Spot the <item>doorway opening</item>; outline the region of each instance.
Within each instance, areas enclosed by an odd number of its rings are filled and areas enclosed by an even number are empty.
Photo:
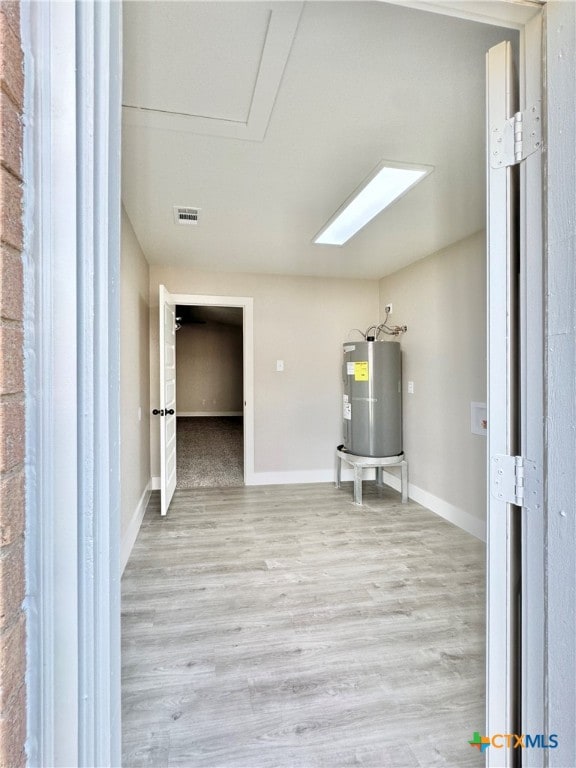
[[[200,487],[230,487],[252,484],[254,473],[254,363],[253,297],[169,293],[162,287],[164,296],[174,310],[174,361],[176,430],[176,476],[174,487],[181,489]],[[151,426],[152,445],[159,443],[156,427],[161,423],[152,421]],[[160,375],[169,358],[164,355],[153,366],[160,364]],[[162,483],[159,477],[154,487],[162,491]]]
[[[270,560],[271,566],[267,562],[267,567],[271,570],[279,567],[283,567],[282,562],[280,558],[278,558],[280,565],[274,560]],[[452,310],[454,306],[454,298],[450,295],[445,302],[445,306],[450,308]],[[458,663],[458,659],[451,656],[445,649],[441,652],[444,654],[447,654],[447,656],[442,656],[443,659],[451,659],[451,662]],[[228,616],[227,612],[223,611],[218,614],[218,618],[224,621],[228,621]],[[300,390],[299,386],[294,386],[291,394],[295,397],[300,396]],[[294,341],[297,337],[298,324],[294,321],[293,333],[293,337]],[[215,524],[211,519],[207,521],[201,521],[208,529],[210,525]],[[479,631],[477,637],[477,641],[481,642],[482,633],[483,632]],[[177,300],[178,311],[181,307],[181,302]],[[190,306],[195,303],[189,301],[184,304]],[[312,546],[310,542],[306,542],[306,546],[311,548]],[[261,221],[265,222],[267,217],[262,216]],[[201,404],[205,407],[210,405],[209,401],[208,403]],[[393,296],[394,300],[398,309],[397,299]],[[431,493],[428,498],[430,498],[432,502],[434,502]],[[155,745],[150,745],[150,749],[156,748]],[[306,380],[309,380],[313,377],[309,375]],[[431,290],[430,284],[428,287],[429,294]],[[460,322],[463,316],[464,315],[459,315]],[[284,597],[284,593],[280,593],[280,597]],[[308,631],[308,627],[304,626],[304,630]],[[422,498],[422,501],[425,505],[426,500]],[[278,313],[278,317],[282,317],[279,311]],[[283,556],[286,556],[286,552],[282,552]],[[478,658],[480,658],[482,654],[477,654]],[[415,394],[414,393],[413,387],[411,393],[411,394]],[[203,590],[203,585],[198,588]],[[245,479],[246,484],[249,484],[246,478]],[[298,631],[302,627],[297,626]],[[391,298],[387,294],[386,298]],[[262,322],[262,317],[260,317],[260,322]],[[253,587],[251,591],[256,591]],[[251,695],[255,691],[250,691]],[[258,695],[258,691],[256,691],[255,695]],[[415,294],[412,290],[412,296]],[[250,593],[250,587],[247,592]],[[447,586],[444,583],[443,587]],[[472,717],[470,721],[474,720]],[[299,288],[299,294],[301,291]],[[207,400],[210,398],[204,398]],[[281,370],[280,368],[276,370]],[[292,574],[289,575],[292,577]],[[193,611],[190,613],[194,613]],[[332,273],[329,274],[332,275]],[[416,398],[413,399],[416,400]],[[192,281],[192,276],[191,279]],[[202,417],[205,418],[207,417]],[[260,427],[260,422],[259,425]]]
[[[78,518],[78,509],[75,503],[56,504],[58,526],[48,528],[49,536],[42,537],[38,547],[40,566],[43,568],[39,593],[48,618],[37,645],[45,652],[35,656],[46,661],[46,669],[41,672],[50,685],[54,684],[55,695],[51,696],[53,689],[49,687],[47,698],[43,686],[32,686],[39,688],[42,695],[33,697],[37,700],[48,701],[47,708],[46,727],[47,741],[50,745],[53,733],[60,737],[60,744],[55,740],[60,750],[63,744],[66,749],[75,749],[74,740],[77,736],[78,729],[68,727],[70,722],[78,722],[76,716],[70,717],[70,713],[75,707],[77,699],[83,705],[82,713],[86,713],[95,700],[97,717],[92,719],[96,726],[92,729],[90,724],[80,730],[84,742],[89,742],[92,736],[98,748],[109,746],[108,742],[115,740],[118,735],[118,720],[114,722],[111,730],[106,729],[106,718],[110,719],[110,712],[115,716],[119,676],[115,674],[119,653],[119,645],[114,631],[109,632],[106,620],[108,612],[115,622],[113,630],[116,626],[117,568],[114,561],[117,543],[114,527],[108,524],[117,520],[114,504],[101,505],[104,518],[97,520],[102,523],[101,528],[95,528],[95,535],[82,537],[70,536],[70,524],[75,525]],[[75,68],[62,68],[62,50],[67,54],[74,51],[74,44],[80,50],[92,29],[89,24],[75,24],[74,14],[78,9],[71,8],[64,17],[58,16],[59,25],[54,24],[54,36],[37,35],[42,45],[47,45],[47,39],[52,47],[46,57],[39,56],[35,58],[35,64],[42,76],[39,82],[45,84],[46,77],[51,77],[53,82],[57,82],[61,91],[59,79],[62,72],[71,71]],[[87,567],[92,562],[92,570],[88,567],[84,573],[86,590],[80,601],[73,603],[82,609],[84,617],[88,615],[93,605],[97,605],[99,623],[101,630],[97,635],[86,635],[90,637],[97,637],[98,642],[79,646],[77,632],[79,623],[75,610],[64,610],[68,604],[62,597],[74,600],[77,595],[74,591],[76,587],[75,579],[67,579],[68,571],[60,573],[58,568],[55,575],[59,578],[54,581],[51,566],[52,562],[82,562],[82,558],[85,554],[95,556],[91,559],[86,557]],[[76,488],[74,484],[73,468],[70,462],[64,467],[63,459],[66,455],[49,441],[42,443],[40,461],[42,469],[46,471],[46,481],[48,489],[53,476],[60,478],[55,487],[70,493],[77,500]],[[42,192],[49,188],[50,194],[37,195],[38,202],[51,200],[50,193],[57,202],[70,193],[70,199],[77,200],[74,186],[78,180],[74,174],[66,173],[66,166],[63,173],[67,183],[62,185],[62,174],[49,175],[49,180],[41,183]],[[56,413],[56,427],[62,422],[67,428],[70,410],[70,402],[65,401],[69,394],[68,390],[60,390],[45,386],[46,410],[51,419]],[[94,283],[99,289],[109,281],[110,293],[114,295],[114,282],[102,265],[98,274],[101,279],[93,281],[89,280],[84,285],[78,282],[76,273],[72,268],[64,276],[61,284],[73,296],[77,294],[83,299],[87,293],[87,286],[91,288]],[[58,340],[59,336],[52,333],[52,328],[69,327],[75,331],[76,326],[67,322],[71,306],[69,301],[49,301],[50,318],[64,319],[64,323],[42,323],[43,318],[37,314],[37,327],[45,331],[48,341]],[[63,114],[61,110],[52,109],[47,121],[35,121],[35,125],[48,132],[63,123],[66,130],[53,131],[61,144],[63,136],[65,143],[70,131],[77,127],[74,123],[74,110],[70,109]],[[87,672],[88,688],[94,677],[93,670],[104,670],[93,689],[98,695],[92,697],[89,689],[86,696],[77,696],[77,681]],[[66,224],[64,230],[70,235],[70,207],[66,205],[53,205],[52,210],[58,214],[55,219],[59,233],[62,224]],[[59,663],[70,647],[77,654],[78,664],[68,664],[64,666],[70,670],[70,674],[58,675]],[[114,468],[115,449],[112,447],[111,457],[105,458],[100,464],[95,476],[100,480],[105,480],[110,467]],[[107,352],[99,348],[96,354],[96,360],[100,365],[108,359],[114,361],[117,349],[113,343],[107,359]],[[93,71],[86,67],[78,72],[76,83],[86,84]],[[99,96],[109,85],[108,78],[104,77],[96,82],[96,92]],[[62,338],[56,346],[56,351],[62,352],[62,359],[67,360],[72,353],[70,349],[62,349]],[[50,277],[49,260],[44,257],[40,277]],[[97,125],[107,127],[108,114],[101,110]],[[57,405],[61,400],[65,407],[49,410],[48,406],[56,395]],[[102,308],[106,302],[96,302],[97,318],[102,314],[108,317]],[[90,86],[85,88],[84,94],[89,101],[94,88],[94,82],[90,82]],[[83,211],[87,208],[92,211],[91,202],[77,203],[77,209]],[[118,415],[118,405],[114,404],[109,423],[113,424],[114,420]],[[115,75],[121,71],[113,55],[111,71]],[[111,318],[112,330],[119,326],[117,317],[112,310]],[[46,238],[46,246],[55,243],[57,247],[61,240],[54,238]],[[103,20],[107,20],[106,13],[96,15],[95,20],[104,25]],[[117,93],[117,81],[112,80],[113,104],[116,104],[114,97]],[[111,611],[106,611],[105,597],[112,597]],[[111,230],[110,241],[117,244],[117,232]],[[146,623],[149,615],[140,613],[139,620],[141,624]],[[108,266],[109,253],[98,263]],[[117,483],[113,475],[110,481],[113,494]],[[526,7],[519,7],[519,4],[510,4],[520,11],[531,11]],[[103,186],[99,184],[98,188],[100,201],[104,196]],[[106,674],[107,664],[112,661],[112,674]],[[94,487],[99,494],[106,485],[98,484]],[[89,131],[91,126],[90,121],[84,121],[84,130]],[[207,671],[207,667],[201,665],[196,671],[203,673]],[[149,698],[149,689],[142,693],[142,700]],[[119,14],[118,5],[112,4],[117,18]],[[149,153],[139,153],[140,163]],[[54,502],[51,495],[48,505],[50,511]],[[57,641],[56,648],[59,654],[54,654],[54,636]],[[531,384],[537,376],[533,375],[527,378]],[[84,48],[89,56],[91,48],[86,44]],[[70,638],[70,643],[60,642],[62,638]],[[538,57],[531,56],[531,62],[539,61]],[[49,58],[49,66],[45,66],[44,58]],[[75,441],[66,440],[66,448]],[[114,31],[119,30],[119,24],[117,19]],[[93,603],[89,602],[94,594],[97,598]],[[111,694],[112,707],[106,697]],[[99,62],[106,61],[106,56],[102,55]],[[119,173],[113,173],[112,178],[119,178]],[[49,759],[37,762],[54,763]],[[158,600],[165,600],[165,596],[160,594]],[[117,334],[113,332],[109,339],[114,339]],[[112,184],[112,202],[114,197],[114,185]],[[112,749],[117,751],[117,746],[112,742]],[[411,55],[418,47],[413,45]],[[107,241],[105,236],[101,240],[105,245]],[[83,758],[82,762],[88,764],[89,760]],[[110,379],[113,385],[115,379],[113,375]],[[93,167],[88,164],[87,173]],[[536,729],[526,729],[535,732],[541,732]],[[93,131],[90,135],[90,140],[94,138]],[[88,139],[85,146],[91,147]],[[61,153],[52,155],[61,158]],[[117,363],[112,363],[113,372]],[[303,728],[301,732],[307,732],[308,728]],[[58,44],[64,43],[58,51]],[[47,29],[45,24],[39,29]],[[112,255],[112,268],[115,260]],[[95,578],[89,582],[93,573]],[[67,18],[69,23],[67,27],[65,22]],[[47,349],[52,349],[47,342]],[[156,637],[156,648],[159,643]],[[32,668],[33,673],[39,670]],[[44,716],[44,705],[41,714]],[[167,250],[164,243],[162,249]],[[102,445],[107,446],[104,439]],[[120,764],[113,760],[112,764]],[[226,236],[230,238],[227,229]],[[103,414],[108,414],[105,408]],[[85,12],[90,13],[90,8]],[[51,104],[47,98],[47,104]]]
[[[177,452],[177,489],[189,489],[203,487],[231,487],[244,485],[243,405],[243,307],[176,305],[176,386],[178,407],[176,428]]]

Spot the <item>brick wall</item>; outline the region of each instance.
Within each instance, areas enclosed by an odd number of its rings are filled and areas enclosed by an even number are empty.
[[[24,521],[24,394],[22,309],[23,289],[21,253],[23,244],[22,215],[22,160],[23,59],[20,43],[19,2],[0,0],[0,764],[1,768],[17,768],[25,765],[24,744],[26,727],[24,674],[25,670],[25,625],[22,603],[24,595],[24,554],[23,543]]]

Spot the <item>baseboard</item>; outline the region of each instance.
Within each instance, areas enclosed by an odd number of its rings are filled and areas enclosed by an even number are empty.
[[[176,416],[179,417],[213,417],[218,416],[223,417],[240,416],[244,415],[242,411],[195,411],[191,412],[185,411],[177,411]]]
[[[475,517],[469,513],[422,489],[409,482],[408,491],[409,498],[479,539],[486,542],[486,529],[485,522]],[[400,492],[400,478],[387,471],[383,472],[383,481]]]
[[[268,472],[255,472],[245,478],[245,486],[271,485],[294,484],[307,484],[312,483],[335,482],[335,469],[331,470],[311,470]],[[343,467],[342,472],[342,480],[347,481],[353,481],[353,470]],[[151,477],[151,490],[154,491],[160,490],[160,477]],[[364,472],[364,479],[369,480],[375,479],[375,470],[369,469]]]
[[[467,512],[424,490],[409,482],[408,487],[409,498],[479,539],[486,542],[485,523]],[[251,476],[249,485],[300,484],[312,483],[335,482],[335,470],[326,469],[324,470],[307,470],[287,472],[256,472]],[[386,484],[400,492],[401,488],[400,477],[389,471],[383,471],[383,480]],[[342,481],[353,480],[353,469],[342,467]],[[364,471],[363,479],[368,480],[375,478],[375,470]]]
[[[467,512],[424,490],[409,482],[408,487],[408,497],[436,514],[481,540],[486,542],[486,530],[485,523]],[[255,472],[245,479],[248,486],[325,483],[335,481],[335,469],[325,469],[323,470],[308,470],[265,472]],[[383,471],[383,482],[400,492],[400,477],[389,471]],[[342,481],[353,481],[353,469],[342,466]],[[152,477],[151,484],[151,490],[160,490],[160,477]],[[365,471],[363,476],[365,480],[375,479],[375,470],[370,469]]]
[[[122,574],[127,563],[135,542],[149,501],[152,488],[151,487],[152,483],[149,481],[139,501],[128,526],[122,538],[121,547],[121,572]]]
[[[324,470],[309,470],[289,471],[267,472],[255,472],[245,477],[245,486],[275,485],[290,484],[305,484],[329,482],[335,482],[335,469],[328,469]],[[342,467],[342,481],[353,480],[353,470],[348,468]],[[151,491],[160,490],[160,477],[151,477]],[[371,480],[375,478],[375,470],[369,469],[364,472],[364,479]]]
[[[302,484],[335,482],[336,473],[335,469],[313,470],[281,471],[275,472],[255,472],[246,483],[246,485],[271,485],[294,484]],[[341,479],[345,481],[349,480],[353,480],[353,469],[343,467]],[[375,472],[372,468],[364,472],[364,479],[369,480],[375,478]]]

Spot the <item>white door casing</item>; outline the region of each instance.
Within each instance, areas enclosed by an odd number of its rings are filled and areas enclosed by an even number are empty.
[[[542,204],[543,155],[541,149],[527,156],[520,166],[520,214],[519,218],[520,272],[519,296],[520,304],[520,368],[519,372],[521,420],[520,454],[532,462],[536,470],[536,486],[539,498],[521,513],[521,622],[520,631],[521,653],[521,733],[546,733],[545,704],[544,616],[545,612],[544,587],[544,518],[543,489],[544,445],[544,254]],[[525,24],[520,50],[520,109],[531,110],[535,105],[539,110],[542,102],[542,45],[543,13],[538,13]],[[546,750],[531,749],[523,751],[522,762],[523,768],[543,768]]]
[[[513,187],[513,169],[506,166],[492,168],[490,160],[490,135],[496,126],[502,126],[515,110],[511,43],[502,42],[487,53],[487,196],[488,346],[488,471],[489,478],[487,536],[487,733],[516,733],[516,668],[517,632],[516,607],[518,534],[517,525],[519,510],[511,504],[491,494],[494,473],[499,471],[492,463],[491,458],[498,455],[514,455],[517,451],[516,408],[517,404],[516,375],[517,347],[516,306],[516,246],[513,227],[514,192]],[[486,751],[487,766],[511,767],[514,756],[509,746],[496,750],[489,747]]]
[[[176,348],[175,325],[175,302],[164,286],[159,285],[159,313],[160,327],[159,331],[160,347],[160,407],[158,416],[160,420],[161,495],[161,515],[166,515],[175,490],[177,479],[176,456]]]
[[[26,686],[26,764],[32,766],[117,766],[121,764],[120,629],[120,400],[119,396],[120,276],[121,4],[107,0],[55,3],[24,1],[20,5],[25,85],[23,175],[25,234],[26,436],[26,615],[27,655]]]
[[[218,296],[199,294],[171,294],[171,300],[176,305],[237,307],[243,309],[243,423],[244,448],[243,452],[244,460],[243,474],[245,485],[253,485],[255,480],[254,471],[254,455],[255,451],[254,436],[254,320],[253,297]]]
[[[520,39],[519,82],[513,74],[511,45],[503,43],[490,50],[487,55],[488,319],[489,426],[488,445],[489,477],[488,502],[487,623],[487,733],[545,734],[544,584],[543,485],[544,417],[543,378],[543,281],[544,251],[542,221],[542,142],[537,125],[541,120],[542,76],[541,57],[542,13],[536,13],[526,24]],[[507,158],[500,168],[494,154],[498,150],[491,139],[515,112],[522,114],[523,136],[516,132],[518,159]],[[502,486],[497,483],[502,466],[498,457],[513,457],[520,454],[525,478],[519,480],[512,499],[501,496]],[[514,765],[518,750],[488,748],[485,761],[490,768]],[[546,760],[544,750],[522,750],[522,765],[541,768]]]

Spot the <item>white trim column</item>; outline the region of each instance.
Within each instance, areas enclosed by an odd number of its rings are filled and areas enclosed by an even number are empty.
[[[546,5],[546,92],[547,102],[545,218],[546,236],[546,285],[545,398],[546,402],[545,495],[545,542],[544,559],[545,581],[544,649],[545,659],[545,733],[558,735],[558,748],[547,750],[547,765],[554,768],[576,765],[576,633],[574,617],[576,613],[576,476],[576,304],[574,300],[574,287],[576,280],[576,229],[574,217],[576,206],[576,43],[576,3],[554,0]]]
[[[528,156],[520,165],[520,231],[519,235],[520,257],[520,397],[521,419],[520,454],[537,467],[531,478],[541,488],[537,500],[529,499],[521,514],[521,617],[520,624],[521,646],[521,680],[520,729],[522,733],[545,733],[544,708],[544,514],[542,497],[544,442],[544,291],[543,287],[544,259],[542,192],[543,154],[541,150]],[[535,106],[542,110],[542,13],[537,13],[526,25],[520,37],[520,110],[530,110]],[[546,759],[544,750],[529,749],[522,754],[523,768],[542,768]]]
[[[493,168],[490,164],[490,154],[487,150],[487,246],[488,324],[488,440],[487,539],[487,639],[486,658],[487,734],[515,732],[517,705],[516,661],[517,657],[517,607],[516,600],[519,509],[504,499],[499,499],[490,492],[498,470],[490,459],[498,455],[513,456],[517,451],[517,415],[518,399],[516,373],[517,358],[516,295],[516,258],[514,177],[509,167]],[[501,42],[487,52],[487,144],[494,127],[502,125],[516,110],[514,99],[515,86],[512,69],[512,50],[510,42]],[[496,768],[510,768],[515,760],[510,745],[497,751],[487,749],[485,765]]]
[[[27,594],[26,598],[28,659],[27,677],[28,725],[27,751],[30,765],[72,766],[77,759],[78,644],[77,503],[77,397],[76,216],[76,154],[75,9],[73,3],[27,3],[22,3],[22,37],[25,59],[25,140],[24,144],[25,288],[26,406],[27,429],[26,444],[26,532]]]
[[[98,0],[83,0],[76,4],[77,22],[77,206],[78,240],[77,253],[78,275],[78,478],[79,682],[79,724],[78,767],[120,765],[121,746],[120,729],[120,413],[119,287],[121,202],[120,197],[121,84],[121,3]]]
[[[120,199],[120,4],[112,2],[56,2],[22,2],[22,36],[25,58],[25,310],[27,445],[26,472],[27,643],[28,757],[29,766],[108,766],[120,764],[119,585],[119,417],[118,290]]]

